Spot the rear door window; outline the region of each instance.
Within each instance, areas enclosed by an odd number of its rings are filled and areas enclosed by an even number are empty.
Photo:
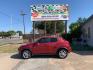
[[[51,42],[57,42],[57,38],[51,38]]]

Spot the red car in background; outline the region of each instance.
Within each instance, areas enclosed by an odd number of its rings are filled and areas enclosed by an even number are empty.
[[[20,53],[22,58],[26,59],[30,58],[34,55],[42,55],[40,54],[47,55],[57,55],[58,57],[63,59],[67,57],[68,53],[72,52],[71,51],[71,48],[69,42],[65,40],[61,37],[49,36],[45,36],[47,37],[43,37],[37,40],[36,42],[27,44],[25,45],[23,45],[18,48],[19,52]]]

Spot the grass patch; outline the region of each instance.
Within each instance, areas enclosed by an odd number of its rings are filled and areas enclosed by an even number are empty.
[[[0,53],[12,53],[17,52],[20,45],[21,44],[7,44],[9,45],[1,46],[0,49]]]

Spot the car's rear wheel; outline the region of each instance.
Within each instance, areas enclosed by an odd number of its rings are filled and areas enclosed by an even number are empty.
[[[21,53],[22,58],[27,59],[31,58],[32,54],[31,51],[27,50],[23,50],[22,55]]]
[[[68,54],[68,51],[65,49],[60,49],[58,52],[58,57],[62,59],[66,58]]]

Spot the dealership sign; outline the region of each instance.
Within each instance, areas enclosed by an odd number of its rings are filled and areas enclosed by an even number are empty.
[[[64,4],[60,5],[62,4],[43,4],[39,5],[31,5],[31,20],[34,21],[41,21],[54,20],[68,20],[69,18],[68,8],[68,4],[62,5]]]

